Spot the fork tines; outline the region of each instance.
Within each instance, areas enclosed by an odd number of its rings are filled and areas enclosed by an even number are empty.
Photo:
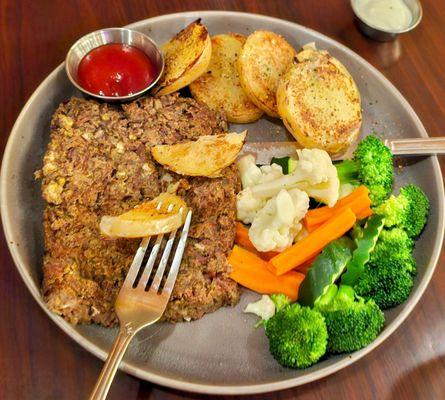
[[[167,267],[171,252],[174,247],[176,241],[176,247],[172,262],[162,290],[160,294],[170,296],[178,273],[184,250],[190,226],[192,213],[190,209],[187,214],[179,240],[177,240],[177,234],[180,228],[171,232],[163,249],[162,255],[157,263],[156,262],[159,258],[158,256],[164,240],[164,233],[157,236],[149,237],[143,239],[136,253],[125,280],[123,286],[137,290],[147,291],[155,295],[159,289]],[[153,242],[152,249],[144,266],[145,255],[151,241]],[[156,272],[149,287],[147,287],[154,268]]]

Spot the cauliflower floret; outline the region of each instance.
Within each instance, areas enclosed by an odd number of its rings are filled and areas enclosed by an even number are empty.
[[[270,165],[264,165],[260,167],[261,173],[262,171],[262,176],[260,181],[259,183],[269,182],[282,177],[284,175],[282,171],[282,167],[280,165],[276,164],[272,164]]]
[[[282,170],[281,166],[275,164],[258,167],[255,163],[255,158],[251,155],[247,155],[238,160],[238,166],[240,173],[243,186],[244,189],[237,194],[237,219],[245,223],[251,223],[259,210],[263,208],[267,199],[253,195],[251,188],[256,185],[267,182],[270,182],[283,176]]]
[[[267,165],[260,167],[257,166],[255,157],[249,154],[242,157],[238,160],[237,164],[240,174],[243,189],[255,186],[264,182],[272,181],[283,176],[282,167],[276,164]]]
[[[255,157],[248,155],[241,158],[238,163],[243,189],[237,196],[237,218],[246,224],[251,223],[248,236],[258,251],[281,251],[290,246],[302,229],[300,222],[308,210],[309,204],[309,196],[332,207],[338,201],[340,183],[337,175],[337,171],[327,152],[319,149],[304,149],[297,151],[298,157],[295,170],[290,174],[284,176],[281,166],[274,164],[258,167],[255,163]]]
[[[248,304],[244,309],[244,313],[252,313],[258,316],[263,320],[267,320],[274,316],[276,308],[274,303],[268,295],[263,295],[260,300]]]
[[[237,208],[237,219],[247,224],[252,222],[257,212],[264,207],[266,201],[264,198],[256,197],[253,195],[250,187],[249,187],[238,193],[237,198],[236,204]]]
[[[309,205],[309,198],[306,193],[298,189],[287,190],[282,189],[276,196],[266,202],[263,208],[258,211],[254,217],[249,232],[249,237],[256,249],[263,252],[270,251],[281,251],[290,246],[291,246],[295,237],[301,229],[300,221],[307,212]]]
[[[334,206],[338,200],[340,183],[338,178],[337,171],[329,155],[326,151],[318,149],[305,149],[297,151],[299,157],[296,168],[294,172],[296,176],[300,175],[301,177],[296,186],[307,193],[311,197],[326,204],[330,207]]]
[[[237,165],[239,171],[242,184],[242,187],[245,188],[251,187],[259,183],[262,174],[260,169],[255,163],[255,157],[249,154],[242,157],[238,160]]]
[[[340,185],[336,169],[326,151],[318,149],[304,149],[297,151],[299,158],[296,162],[295,170],[292,173],[270,181],[255,185],[252,189],[252,195],[256,197],[267,198],[273,197],[283,188],[287,189],[298,188],[304,191],[311,197],[326,204],[331,207],[337,202],[338,198]]]

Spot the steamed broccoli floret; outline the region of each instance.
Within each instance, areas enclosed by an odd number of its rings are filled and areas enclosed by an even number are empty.
[[[338,175],[341,184],[349,183],[357,185],[361,183],[365,185],[369,190],[371,199],[374,205],[378,205],[388,197],[392,190],[392,186],[394,177],[392,153],[384,144],[381,140],[374,136],[368,136],[359,143],[354,155],[353,160],[346,160],[340,163],[336,164]]]
[[[398,228],[394,228],[389,230],[383,230],[380,235],[376,245],[370,256],[370,263],[376,265],[383,266],[387,263],[391,263],[395,261],[400,261],[401,265],[405,265],[405,269],[409,270],[411,274],[416,274],[416,264],[412,254],[414,243],[413,241],[403,229]]]
[[[305,368],[310,366],[315,363],[325,354],[328,336],[325,322],[323,317],[319,312],[307,307],[303,307],[295,303],[284,308],[267,321],[265,325],[266,334],[269,340],[269,348],[271,353],[274,357],[281,365],[293,368]]]
[[[412,255],[414,242],[403,229],[398,228],[394,228],[389,230],[383,230],[373,251],[370,256],[370,260],[354,288],[357,294],[367,299],[373,299],[378,306],[383,309],[387,309],[402,303],[408,298],[413,286],[413,278],[417,271],[415,261]]]
[[[284,294],[272,294],[270,297],[274,304],[277,312],[281,310],[290,304],[291,302],[290,298]]]
[[[377,305],[382,309],[386,309],[394,307],[404,302],[410,295],[413,285],[413,277],[408,264],[402,260],[386,260],[377,265],[371,263],[367,265],[364,272],[360,277],[354,288],[357,294],[369,300],[374,300]]]
[[[382,329],[384,324],[384,317],[383,313],[375,302],[371,300],[366,301],[362,298],[356,296],[353,289],[349,286],[341,285],[336,293],[333,297],[334,290],[328,290],[328,300],[321,300],[317,307],[324,316],[328,332],[328,352],[333,353],[339,353],[355,351],[360,349],[366,346],[376,338]]]
[[[429,210],[429,201],[424,192],[416,185],[410,184],[400,189],[400,193],[397,197],[393,195],[381,205],[375,208],[375,213],[383,215],[385,218],[385,225],[388,227],[396,226],[404,229],[410,237],[417,237],[422,231],[427,221]]]

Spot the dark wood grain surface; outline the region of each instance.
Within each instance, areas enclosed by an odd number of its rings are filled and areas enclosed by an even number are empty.
[[[388,77],[413,106],[431,136],[445,135],[445,2],[441,0],[423,0],[424,16],[419,28],[394,43],[377,43],[364,38],[354,26],[348,0],[231,1],[177,0],[136,1],[76,0],[0,0],[0,148],[2,152],[15,119],[28,98],[45,76],[62,61],[70,44],[83,34],[102,27],[117,26],[158,15],[188,10],[219,9],[244,11],[284,18],[317,30],[336,39],[361,55]],[[353,399],[445,399],[445,254],[443,250],[438,267],[426,292],[408,319],[384,344],[356,364],[320,381],[290,390],[249,398],[268,399]],[[0,251],[0,399],[86,399],[103,364],[75,343],[51,322],[33,300],[15,269],[2,233]],[[109,399],[200,399],[206,397],[166,389],[140,381],[123,373],[118,373],[110,393]],[[444,172],[445,161],[442,157],[441,166]]]

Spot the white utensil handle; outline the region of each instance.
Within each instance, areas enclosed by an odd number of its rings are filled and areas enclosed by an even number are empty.
[[[385,144],[389,147],[394,155],[422,155],[445,154],[445,137],[434,137],[430,138],[423,138],[401,139],[387,140]]]

